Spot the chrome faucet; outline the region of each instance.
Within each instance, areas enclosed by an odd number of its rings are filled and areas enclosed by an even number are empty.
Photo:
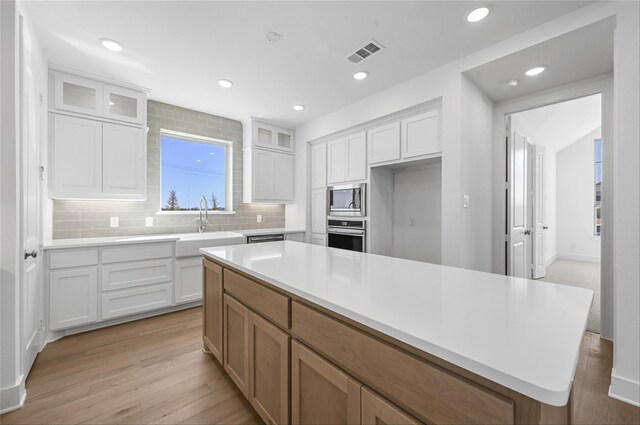
[[[204,195],[200,197],[199,212],[199,227],[198,229],[199,233],[203,233],[205,226],[203,222],[203,200],[204,202],[204,208],[205,218],[208,218],[208,206],[206,197]]]

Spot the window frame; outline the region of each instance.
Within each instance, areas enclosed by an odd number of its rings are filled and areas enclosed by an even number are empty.
[[[233,207],[233,142],[228,140],[220,139],[172,130],[161,128],[159,132],[159,192],[158,190],[159,198],[157,215],[199,214],[199,211],[179,211],[163,210],[162,197],[163,190],[162,187],[162,137],[166,136],[182,140],[208,144],[225,147],[226,155],[226,185],[225,210],[207,210],[208,214],[226,215],[235,214]]]
[[[600,238],[602,233],[602,220],[600,223],[600,233],[598,233],[598,210],[601,214],[602,204],[602,187],[603,173],[602,166],[603,144],[602,137],[598,137],[594,139],[593,148],[594,155],[593,160],[593,171],[594,169],[593,188],[593,238]],[[600,201],[597,200],[597,191],[596,187],[597,183],[597,165],[600,164]],[[597,160],[597,147],[599,143],[600,149],[600,161]]]

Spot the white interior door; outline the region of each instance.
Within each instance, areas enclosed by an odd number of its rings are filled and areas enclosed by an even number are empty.
[[[532,244],[533,279],[543,278],[546,274],[545,259],[546,233],[546,227],[545,223],[546,217],[545,211],[546,205],[545,199],[546,195],[545,178],[546,174],[545,151],[544,147],[537,145],[533,145],[533,174],[532,191],[533,195],[531,208],[532,212],[533,233]]]
[[[508,235],[508,242],[507,275],[527,278],[531,277],[530,267],[531,261],[529,237],[531,232],[528,226],[527,194],[528,176],[528,144],[525,136],[516,132],[512,132],[509,118],[508,132],[510,136],[508,141],[509,163],[509,207],[508,216],[509,220]]]
[[[27,375],[42,345],[43,337],[42,315],[43,291],[41,267],[42,259],[41,200],[40,194],[41,186],[40,156],[41,132],[43,118],[41,96],[43,89],[42,67],[29,49],[29,43],[25,43],[21,36],[22,49],[21,62],[22,71],[21,99],[22,165],[22,238],[24,251],[21,284],[21,325],[23,357],[23,373]]]

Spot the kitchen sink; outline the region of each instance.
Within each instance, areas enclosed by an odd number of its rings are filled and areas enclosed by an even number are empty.
[[[196,233],[176,234],[175,236],[180,238],[176,241],[175,252],[175,258],[187,257],[200,255],[199,249],[201,248],[217,246],[241,244],[246,243],[246,238],[243,234],[234,232],[223,231],[221,232],[212,232]]]

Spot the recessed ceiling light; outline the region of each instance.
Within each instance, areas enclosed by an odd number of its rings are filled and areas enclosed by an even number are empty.
[[[368,72],[364,71],[360,71],[353,74],[353,78],[357,80],[363,80],[368,77]]]
[[[519,82],[520,81],[516,79],[512,79],[504,82],[503,85],[504,88],[513,88],[517,86]]]
[[[541,65],[530,69],[525,72],[525,75],[530,77],[538,75],[546,71],[549,68],[545,65]]]
[[[276,32],[269,32],[267,33],[266,34],[266,39],[270,42],[279,42],[283,35]]]
[[[228,88],[232,87],[233,83],[232,81],[225,79],[221,79],[219,80],[218,81],[218,85],[224,88]]]
[[[297,104],[293,106],[293,109],[297,111],[302,111],[305,107],[306,106],[299,104]]]
[[[486,18],[489,14],[491,10],[490,6],[484,6],[477,8],[470,11],[465,15],[465,20],[470,23],[475,23],[480,21]]]
[[[122,44],[114,40],[109,39],[105,38],[103,38],[99,40],[103,47],[107,49],[115,52],[119,52],[123,50],[123,48]]]

